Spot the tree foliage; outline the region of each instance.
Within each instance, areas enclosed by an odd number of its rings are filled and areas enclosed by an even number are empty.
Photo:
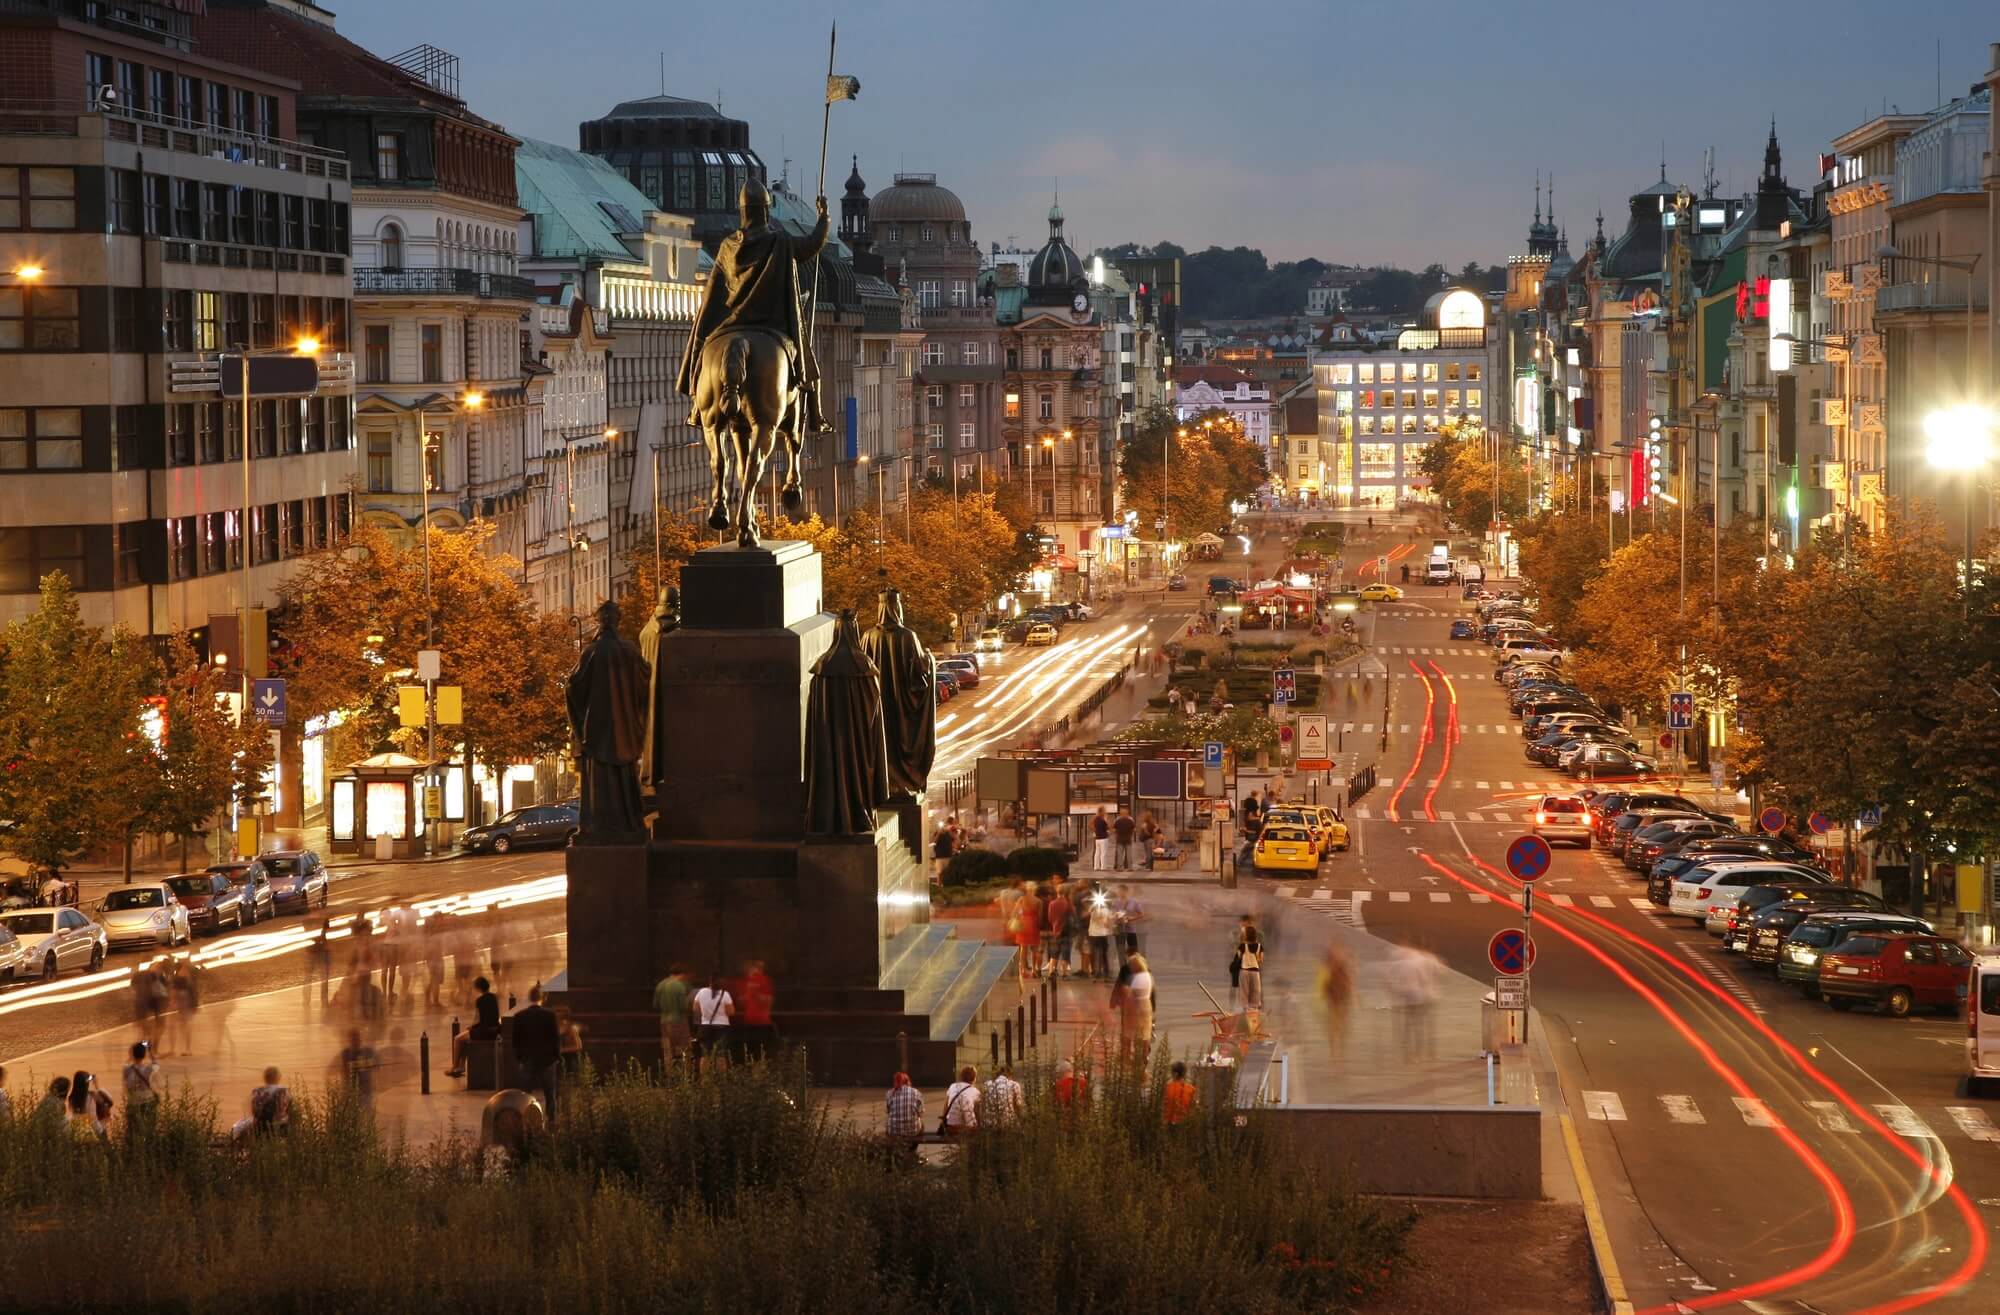
[[[1179,421],[1166,405],[1153,405],[1138,415],[1133,437],[1121,445],[1119,456],[1123,503],[1137,513],[1142,534],[1154,535],[1157,522],[1164,517],[1169,535],[1181,542],[1201,533],[1224,530],[1231,520],[1230,503],[1250,498],[1269,478],[1264,450],[1246,437],[1239,422],[1223,410],[1209,410]]]
[[[1526,461],[1511,449],[1504,449],[1496,478],[1495,464],[1489,454],[1487,438],[1476,424],[1447,425],[1439,437],[1425,446],[1418,459],[1418,469],[1428,481],[1449,522],[1471,533],[1484,533],[1494,521],[1494,497],[1497,483],[1500,513],[1507,521],[1518,522],[1527,514],[1530,503],[1530,475]]]
[[[148,825],[160,834],[187,842],[211,828],[219,813],[232,801],[244,801],[258,794],[271,759],[269,731],[253,717],[240,717],[230,711],[227,696],[240,692],[240,677],[203,660],[183,631],[168,638],[163,675],[164,727],[158,747],[159,777]]]

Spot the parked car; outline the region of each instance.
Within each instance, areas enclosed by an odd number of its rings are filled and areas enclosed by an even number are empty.
[[[1819,961],[1824,954],[1836,951],[1851,937],[1868,933],[1893,932],[1934,933],[1934,927],[1926,921],[1905,915],[1854,911],[1813,913],[1797,925],[1786,938],[1777,960],[1777,975],[1780,980],[1798,985],[1809,998],[1819,995]]]
[[[1729,914],[1722,933],[1724,948],[1731,951],[1741,951],[1747,948],[1751,928],[1756,916],[1768,908],[1785,903],[1808,903],[1829,889],[1832,882],[1821,873],[1810,878],[1778,879],[1745,888],[1738,894],[1735,907]]]
[[[1915,1007],[1930,1007],[1953,1013],[1966,1002],[1974,957],[1954,941],[1932,935],[1905,934],[1852,935],[1832,951],[1820,956],[1818,991],[1837,1011],[1851,1009],[1856,1002],[1871,1003],[1890,1017],[1904,1017]]]
[[[1571,775],[1580,779],[1592,780],[1607,776],[1619,778],[1650,776],[1656,771],[1656,763],[1652,758],[1630,753],[1613,745],[1589,745],[1566,770]]]
[[[1638,743],[1617,727],[1572,724],[1547,732],[1526,746],[1524,752],[1527,759],[1540,765],[1559,767],[1570,752],[1590,743],[1612,744],[1633,753],[1638,751]]]
[[[1770,904],[1751,917],[1744,939],[1743,952],[1747,962],[1774,968],[1782,953],[1785,940],[1795,928],[1807,918],[1820,913],[1851,912],[1887,912],[1879,900],[1863,899],[1866,893],[1831,884],[1808,900],[1786,901]]]
[[[958,691],[957,682],[947,673],[940,673],[936,681],[936,700],[940,706],[951,701],[956,695]]]
[[[170,876],[165,880],[182,904],[187,907],[191,931],[215,934],[226,928],[240,929],[255,917],[246,913],[246,892],[220,873],[205,873]]]
[[[1682,839],[1729,834],[1734,830],[1730,825],[1705,816],[1682,817],[1672,816],[1657,818],[1634,834],[1626,845],[1623,859],[1624,865],[1638,873],[1649,872],[1654,861],[1671,845]]]
[[[1688,812],[1668,806],[1628,808],[1620,811],[1601,837],[1602,847],[1615,857],[1623,857],[1633,835],[1644,828],[1662,820],[1689,816]]]
[[[1319,845],[1305,825],[1268,820],[1262,827],[1253,850],[1253,864],[1257,870],[1284,870],[1313,872],[1317,870],[1321,855]]]
[[[1003,633],[1007,642],[1018,643],[1024,643],[1034,623],[1023,617],[1009,622],[1003,629]]]
[[[101,967],[110,945],[105,929],[74,907],[29,909],[0,913],[0,923],[18,940],[23,967],[17,976],[34,975],[50,980],[70,967],[95,972]]]
[[[269,912],[274,913],[294,905],[303,913],[316,902],[325,909],[329,896],[330,873],[317,853],[309,850],[271,851],[260,856],[258,866],[267,878],[273,904]]]
[[[1552,795],[1543,796],[1535,811],[1533,832],[1551,842],[1562,840],[1572,841],[1587,849],[1591,847],[1591,830],[1584,801],[1573,795]]]
[[[510,811],[493,822],[466,829],[459,837],[459,848],[468,853],[490,852],[501,855],[517,847],[554,846],[566,845],[577,832],[579,816],[577,806],[571,802],[520,807]]]
[[[1004,650],[1005,634],[1001,628],[988,628],[981,631],[976,642],[976,650],[983,653],[997,653]]]
[[[1662,855],[1651,869],[1652,874],[1672,876],[1691,866],[1717,856],[1763,857],[1804,864],[1812,862],[1811,853],[1779,837],[1733,833],[1691,840]]]
[[[1222,576],[1211,576],[1207,582],[1206,591],[1209,595],[1230,594],[1241,593],[1243,587],[1238,581],[1230,577]]]
[[[935,667],[940,674],[948,674],[953,678],[960,690],[977,687],[979,680],[979,672],[974,664],[961,658],[939,659]]]
[[[1,922],[0,924],[0,985],[10,985],[25,975],[27,968],[24,948],[19,938]]]
[[[1565,726],[1587,726],[1608,727],[1601,710],[1593,706],[1585,709],[1569,709],[1539,713],[1524,719],[1522,734],[1525,739],[1533,740],[1550,731]]]
[[[117,886],[108,891],[96,908],[112,948],[143,945],[177,946],[192,939],[187,911],[164,881]]]
[[[1401,601],[1404,592],[1398,587],[1384,582],[1372,582],[1359,590],[1359,596],[1362,600],[1374,602],[1387,601]]]
[[[1975,1097],[1983,1094],[2000,1079],[2000,955],[1983,955],[1972,966],[1968,1001],[1966,1053],[1967,1071],[1967,1094]]]
[[[1472,622],[1468,619],[1462,618],[1455,620],[1451,624],[1449,637],[1454,640],[1475,638],[1477,632]]]
[[[1045,622],[1038,622],[1029,628],[1024,641],[1027,646],[1051,646],[1057,641],[1057,631],[1053,625]]]
[[[1756,860],[1711,864],[1695,869],[1675,885],[1669,905],[1670,912],[1691,916],[1711,935],[1722,935],[1744,891],[1775,881],[1812,881],[1820,875],[1810,870]]]

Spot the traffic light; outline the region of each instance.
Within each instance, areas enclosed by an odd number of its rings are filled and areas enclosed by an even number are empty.
[[[1649,419],[1649,426],[1646,442],[1646,463],[1648,478],[1648,501],[1658,498],[1663,491],[1665,474],[1663,460],[1664,444],[1663,423],[1660,417],[1654,416]]]

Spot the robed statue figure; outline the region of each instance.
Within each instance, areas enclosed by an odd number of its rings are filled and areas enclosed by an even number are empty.
[[[664,674],[661,652],[662,638],[680,627],[680,598],[678,588],[660,588],[656,611],[639,633],[638,648],[649,669],[647,711],[644,747],[640,767],[641,786],[652,785],[657,777],[658,765],[665,759],[667,726],[661,715],[660,690]]]
[[[598,631],[592,642],[580,652],[576,665],[566,680],[566,701],[582,783],[578,841],[624,841],[644,836],[644,821],[637,766],[645,746],[649,672],[638,647],[618,634],[619,608],[608,600],[597,609]]]
[[[899,591],[889,588],[879,594],[877,622],[862,635],[862,646],[876,667],[880,684],[887,755],[887,793],[891,796],[915,796],[923,791],[936,754],[936,684],[934,659],[914,630],[905,623]]]
[[[739,546],[756,545],[755,490],[777,440],[785,441],[789,464],[782,497],[788,511],[799,508],[800,446],[805,436],[825,432],[818,393],[819,377],[809,331],[810,317],[802,310],[800,268],[816,260],[827,239],[828,215],[825,196],[817,198],[817,223],[808,235],[796,236],[772,221],[770,192],[754,177],[744,184],[739,199],[741,227],[720,242],[679,375],[678,389],[693,400],[689,422],[702,428],[711,466],[711,529],[737,528]]]
[[[871,833],[875,826],[874,810],[885,802],[887,774],[881,695],[876,667],[862,648],[853,610],[842,610],[832,645],[813,665],[806,716],[806,833],[813,835],[851,835]]]

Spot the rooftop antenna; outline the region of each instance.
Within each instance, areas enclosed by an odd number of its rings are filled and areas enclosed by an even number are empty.
[[[722,112],[723,104],[723,96],[722,89],[718,86],[715,95],[715,102],[718,113]]]
[[[660,94],[666,96],[666,77],[664,52],[663,50],[659,52]]]
[[[1661,145],[1660,172],[1660,177],[1659,181],[1664,184],[1667,180],[1666,175],[1666,145],[1663,137]]]
[[[1936,103],[1941,106],[1944,102],[1942,96],[1942,71],[1941,36],[1936,41]]]

